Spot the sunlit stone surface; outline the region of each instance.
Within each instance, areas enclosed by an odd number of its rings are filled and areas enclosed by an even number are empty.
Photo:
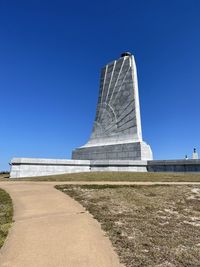
[[[120,58],[106,65],[101,71],[99,95],[95,119],[91,136],[87,144],[73,151],[72,156],[73,159],[89,160],[103,160],[107,159],[112,160],[152,160],[152,154],[150,146],[143,142],[142,136],[138,90],[137,71],[134,56],[129,53],[123,53]]]

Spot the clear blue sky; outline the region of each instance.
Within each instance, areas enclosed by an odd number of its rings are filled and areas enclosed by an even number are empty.
[[[186,153],[190,157],[194,146],[200,151],[200,0],[109,0],[93,1],[39,0],[0,0],[0,141],[0,170],[9,169],[8,163],[12,157],[29,157],[70,158],[72,149],[85,144],[89,137],[95,115],[99,86],[99,76],[101,67],[110,61],[119,57],[122,51],[131,51],[135,56],[138,70],[143,136],[144,140],[151,145],[155,159],[170,159],[183,158]]]

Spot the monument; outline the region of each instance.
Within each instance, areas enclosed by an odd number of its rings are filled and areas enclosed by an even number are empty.
[[[87,160],[152,160],[152,152],[150,146],[145,143],[142,139],[142,134],[140,112],[140,107],[138,89],[137,71],[134,56],[128,52],[124,52],[120,58],[106,65],[101,71],[99,95],[95,119],[91,136],[88,142],[83,146],[74,150],[72,153],[72,159]]]
[[[120,58],[106,65],[101,71],[100,88],[95,119],[92,132],[88,142],[83,146],[72,151],[72,160],[62,159],[25,158],[13,158],[10,163],[11,167],[10,178],[16,178],[30,176],[36,176],[57,174],[79,172],[102,171],[132,171],[147,172],[147,160],[152,160],[152,154],[150,146],[145,143],[142,139],[142,135],[138,89],[137,72],[134,57],[128,52],[122,54]]]
[[[136,64],[133,56],[128,52],[122,54],[120,58],[108,64],[101,70],[100,87],[95,120],[92,132],[88,142],[83,146],[78,148],[73,151],[71,160],[63,159],[24,158],[13,158],[10,163],[11,167],[10,178],[17,178],[24,177],[50,175],[79,172],[106,171],[119,171],[144,172],[148,171],[153,172],[200,172],[200,161],[196,149],[193,151],[193,160],[152,160],[152,152],[150,146],[143,141],[142,136],[138,87]]]

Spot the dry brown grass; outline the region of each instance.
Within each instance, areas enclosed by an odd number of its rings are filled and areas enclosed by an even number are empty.
[[[140,266],[163,267],[194,267],[200,266],[200,186],[196,185],[190,185],[168,186],[166,185],[142,186],[86,185],[82,186],[69,185],[57,187],[77,200],[101,223],[102,227],[110,238],[122,262],[128,267]]]
[[[89,173],[76,173],[56,175],[47,176],[33,177],[21,178],[16,179],[12,179],[14,182],[14,180],[21,181],[19,180],[26,181],[110,181],[123,182],[127,181],[134,182],[134,181],[149,182],[155,181],[156,182],[200,182],[200,173],[147,173],[125,172],[91,172]]]
[[[0,181],[7,181],[9,177],[9,173],[5,173],[5,174],[0,173]]]
[[[13,212],[13,208],[12,201],[8,193],[4,191],[4,190],[0,188],[0,248],[1,248],[7,236],[9,228],[10,228],[12,221]]]

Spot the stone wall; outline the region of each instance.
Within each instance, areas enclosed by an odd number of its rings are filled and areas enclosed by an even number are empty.
[[[148,173],[149,172],[200,172],[200,160],[154,160],[152,161],[148,161],[147,166]]]
[[[38,176],[42,176],[58,174],[70,173],[81,172],[89,172],[90,170],[90,161],[84,160],[86,161],[73,160],[57,159],[53,159],[21,158],[14,158],[11,162],[11,167],[10,178],[31,177]]]
[[[32,177],[37,176],[55,175],[59,174],[81,172],[121,171],[124,172],[180,172],[200,172],[200,160],[164,160],[156,161],[134,160],[69,160],[42,159],[20,158],[14,158],[11,162],[11,167],[10,178]]]
[[[91,160],[147,160],[152,158],[152,155],[150,147],[145,143],[143,142],[136,142],[134,143],[129,143],[110,145],[85,147],[81,147],[77,149],[72,152],[72,158],[82,160],[86,159]]]
[[[100,161],[78,160],[69,160],[45,159],[23,158],[14,158],[11,162],[11,167],[10,178],[14,178],[31,177],[39,176],[54,175],[68,173],[86,172],[97,171],[131,171],[146,172],[147,170],[146,165],[147,167],[147,161],[134,161],[120,160],[113,161],[108,160]]]

